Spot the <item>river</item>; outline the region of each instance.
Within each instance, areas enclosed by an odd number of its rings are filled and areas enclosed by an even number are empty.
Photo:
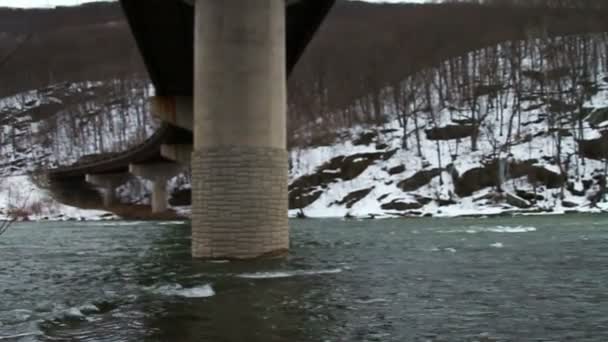
[[[112,222],[18,223],[0,238],[0,341],[426,341],[608,341],[608,216],[575,215],[540,217],[367,220],[292,220],[292,249],[289,258],[251,262],[214,262],[194,261],[189,257],[190,226],[182,222]]]

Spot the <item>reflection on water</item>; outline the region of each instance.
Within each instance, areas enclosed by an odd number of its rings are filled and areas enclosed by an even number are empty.
[[[0,239],[0,341],[406,341],[608,341],[608,298],[605,289],[608,278],[608,218],[600,216],[568,216],[482,219],[371,220],[367,221],[319,220],[292,221],[292,250],[289,258],[248,262],[208,262],[192,260],[189,255],[189,226],[181,222],[51,223],[18,225]]]

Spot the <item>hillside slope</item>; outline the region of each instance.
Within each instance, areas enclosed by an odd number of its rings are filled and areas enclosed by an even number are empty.
[[[291,151],[290,214],[315,217],[372,216],[436,216],[583,211],[599,211],[608,208],[604,200],[606,189],[606,166],[608,135],[604,129],[608,126],[608,75],[606,68],[606,34],[533,40],[503,44],[477,51],[422,72],[383,92],[384,108],[394,114],[382,125],[344,130],[334,144]],[[319,121],[308,130],[326,123]]]

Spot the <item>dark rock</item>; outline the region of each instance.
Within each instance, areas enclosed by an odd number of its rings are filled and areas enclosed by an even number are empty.
[[[346,196],[341,200],[333,203],[331,204],[342,205],[346,205],[346,208],[350,209],[355,204],[367,196],[374,188],[374,187],[366,189],[365,189],[352,192]]]
[[[390,175],[394,175],[399,174],[405,172],[406,168],[405,165],[401,165],[394,167],[388,170],[388,172]]]
[[[424,205],[426,205],[432,202],[433,200],[433,199],[426,197],[420,196],[416,196],[416,201],[421,204]]]
[[[371,153],[364,153],[347,156],[343,156],[335,157],[318,168],[315,173],[303,176],[293,181],[289,186],[289,195],[290,209],[302,208],[311,204],[321,196],[323,188],[327,188],[329,184],[339,181],[351,180],[355,178],[365,171],[369,166],[379,160],[385,160],[389,159],[395,154],[397,150],[392,151]]]
[[[535,120],[524,122],[523,121],[522,126],[526,127],[527,126],[534,124],[538,124],[543,122],[546,119],[542,118],[538,118]],[[534,109],[536,109],[535,107]]]
[[[442,170],[438,168],[434,168],[436,169],[426,170],[420,171],[410,178],[407,179],[400,182],[397,186],[405,192],[414,191],[426,185],[434,178],[441,174]]]
[[[391,194],[385,194],[377,198],[377,201],[380,202],[388,197]]]
[[[586,190],[581,190],[583,191],[577,190],[575,188],[574,183],[570,182],[567,185],[566,189],[573,195],[575,196],[584,197],[586,194]]]
[[[589,190],[593,184],[593,181],[591,180],[584,180],[582,181],[583,185],[583,186],[585,190]]]
[[[301,219],[306,219],[307,217],[302,209],[300,208],[301,209],[297,212],[296,217],[296,218]]]
[[[436,201],[440,207],[445,206],[447,206],[457,204],[457,202],[451,199],[436,199]]]
[[[304,208],[313,203],[323,194],[323,190],[318,190],[307,193],[299,193],[297,194],[289,192],[289,209],[293,209]]]
[[[608,158],[608,131],[601,131],[601,137],[596,139],[586,140],[579,140],[577,141],[581,154],[585,157],[590,159],[601,160]]]
[[[573,208],[578,207],[578,204],[571,202],[567,201],[563,200],[565,201],[562,201],[562,206],[566,208]]]
[[[364,133],[363,133],[353,141],[353,145],[357,146],[362,145],[370,145],[377,136],[377,132],[366,132]]]
[[[384,204],[380,207],[384,210],[391,210],[402,211],[418,209],[422,208],[424,206],[420,203],[416,202],[402,202],[402,200],[393,200],[392,202]]]
[[[430,129],[425,131],[427,139],[432,140],[447,140],[460,139],[473,136],[473,135],[477,134],[479,129],[477,125],[449,125],[444,127],[438,127]]]
[[[458,196],[463,197],[470,196],[475,192],[487,187],[498,186],[498,162],[494,160],[487,163],[482,167],[470,169],[462,175],[458,176],[455,182],[455,191]],[[534,159],[523,161],[509,162],[507,169],[507,179],[519,178],[527,175],[529,182],[541,184],[549,188],[559,188],[565,181],[565,176],[551,171],[541,166],[534,166],[538,161]]]
[[[389,147],[390,146],[384,143],[380,143],[382,144],[377,144],[376,147],[377,150],[383,150]]]
[[[586,119],[590,126],[597,128],[600,123],[608,121],[608,108],[601,108],[594,110]]]
[[[523,199],[522,198],[510,193],[506,193],[505,197],[506,201],[506,202],[512,206],[522,209],[527,209],[531,207],[532,205],[527,201]]]
[[[531,193],[533,192],[529,192],[522,190],[516,190],[516,195],[519,197],[524,199],[525,200],[534,202],[537,201],[541,201],[545,199],[544,196],[537,194]]]
[[[573,136],[573,134],[569,129],[563,128],[556,128],[548,130],[550,131],[548,132],[551,133],[557,132],[560,137],[569,137]]]
[[[578,109],[578,105],[576,104],[572,104],[568,103],[558,100],[554,99],[550,99],[549,102],[549,106],[548,110],[553,113],[569,113],[574,111]]]
[[[183,190],[179,190],[172,193],[169,199],[169,204],[172,206],[186,206],[191,204],[191,189],[181,189]]]

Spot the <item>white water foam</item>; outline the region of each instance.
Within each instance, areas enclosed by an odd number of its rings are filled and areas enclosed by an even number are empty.
[[[240,278],[253,279],[267,279],[286,278],[300,276],[322,275],[327,274],[334,274],[341,273],[342,269],[338,268],[336,269],[332,269],[312,271],[301,270],[299,271],[293,271],[271,272],[266,272],[244,273],[236,276]]]
[[[190,288],[185,288],[179,284],[171,284],[162,286],[152,289],[152,292],[167,296],[175,296],[187,298],[202,298],[211,297],[215,295],[213,288],[208,284],[196,287]]]
[[[488,228],[487,231],[491,232],[502,233],[520,233],[533,232],[537,230],[535,227],[527,226],[518,226],[514,227],[506,226],[497,226],[492,228]]]
[[[497,242],[495,243],[490,245],[491,247],[498,248],[502,248],[504,247],[503,243]]]
[[[186,224],[186,221],[163,221],[165,222],[160,222],[157,224],[162,225],[182,225]]]
[[[537,228],[530,226],[503,226],[499,225],[497,226],[488,227],[486,226],[471,226],[465,229],[442,230],[438,233],[466,233],[470,234],[487,233],[524,233],[537,231]]]

